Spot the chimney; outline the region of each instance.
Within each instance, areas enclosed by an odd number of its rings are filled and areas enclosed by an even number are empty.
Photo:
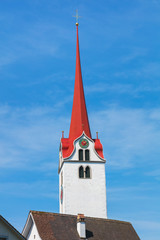
[[[78,214],[77,217],[77,230],[80,237],[80,238],[85,239],[86,237],[86,226],[84,214]]]

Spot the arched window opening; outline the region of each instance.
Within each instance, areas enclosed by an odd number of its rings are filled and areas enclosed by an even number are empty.
[[[79,151],[79,161],[83,161],[83,150],[81,148]]]
[[[88,161],[90,160],[89,152],[88,148],[86,151],[85,149],[85,160]]]
[[[86,178],[90,178],[90,169],[87,165],[85,172],[85,176]]]
[[[84,170],[82,166],[79,168],[79,178],[84,178]]]

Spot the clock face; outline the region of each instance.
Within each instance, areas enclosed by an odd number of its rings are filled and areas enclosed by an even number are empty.
[[[82,138],[79,142],[80,147],[83,148],[87,148],[89,145],[89,143],[87,139]]]
[[[61,205],[63,201],[63,186],[61,186],[61,191],[60,193]]]

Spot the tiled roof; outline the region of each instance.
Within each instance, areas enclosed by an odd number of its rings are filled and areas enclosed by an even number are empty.
[[[40,236],[42,240],[79,240],[80,238],[77,231],[77,216],[70,215],[66,214],[61,214],[49,213],[45,212],[31,211],[33,217],[38,231]],[[86,227],[86,238],[89,240],[140,240],[132,225],[128,222],[114,220],[106,219],[99,218],[85,217]]]

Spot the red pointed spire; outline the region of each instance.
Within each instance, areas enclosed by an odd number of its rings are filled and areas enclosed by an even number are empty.
[[[91,134],[90,129],[87,112],[85,100],[83,85],[81,70],[80,57],[79,47],[78,28],[78,23],[76,24],[77,32],[77,40],[76,59],[76,66],[75,79],[74,94],[73,103],[71,120],[69,136],[70,139],[75,139],[79,137],[83,132],[84,131],[86,135],[90,138],[91,138]]]
[[[85,100],[83,85],[81,70],[80,57],[79,49],[78,28],[78,15],[76,15],[77,21],[76,25],[77,31],[77,39],[76,60],[76,66],[75,79],[74,94],[72,112],[70,127],[69,138],[64,138],[64,133],[62,133],[61,143],[62,153],[63,158],[66,159],[70,157],[74,150],[74,140],[81,136],[83,132],[92,140],[95,144],[94,143],[95,150],[99,156],[103,159],[104,159],[103,152],[103,148],[97,134],[97,139],[92,139],[90,129],[87,112]]]

